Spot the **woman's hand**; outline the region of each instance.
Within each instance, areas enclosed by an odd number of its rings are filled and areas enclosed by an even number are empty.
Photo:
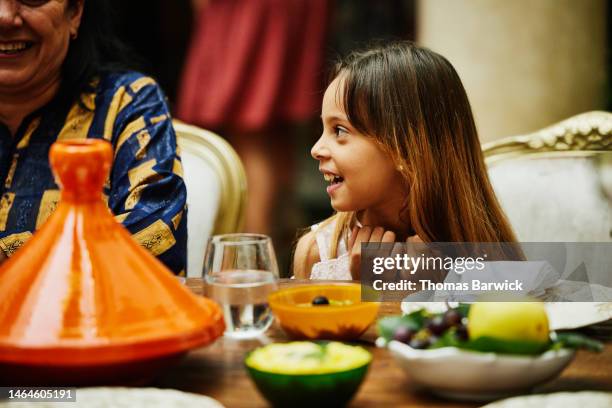
[[[348,245],[350,265],[350,271],[353,279],[357,281],[360,277],[361,247],[361,243],[379,243],[383,242],[387,243],[391,243],[395,242],[395,233],[392,231],[386,231],[381,227],[377,227],[363,226],[362,228],[354,227],[351,234]]]

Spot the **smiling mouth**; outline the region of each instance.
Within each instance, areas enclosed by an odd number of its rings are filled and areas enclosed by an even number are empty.
[[[20,53],[25,51],[29,49],[34,45],[30,42],[20,41],[15,42],[0,42],[0,55],[12,55]]]
[[[345,180],[341,177],[336,175],[326,173],[325,175],[324,173],[324,179],[332,186],[336,184],[342,183]]]

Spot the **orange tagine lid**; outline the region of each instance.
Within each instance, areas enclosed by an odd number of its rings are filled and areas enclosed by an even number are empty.
[[[145,363],[139,368],[149,371],[157,365],[151,363],[179,355],[190,349],[210,343],[224,332],[222,311],[212,300],[196,296],[180,283],[164,265],[135,241],[124,227],[116,221],[103,200],[102,189],[111,165],[112,149],[108,142],[91,140],[57,142],[50,149],[51,166],[61,188],[61,197],[56,209],[41,229],[0,268],[0,382],[20,382],[15,378],[36,379],[41,385],[48,382],[84,383],[108,382],[110,377],[120,382],[136,380],[121,375],[137,375],[138,370],[122,369]],[[73,373],[61,380],[61,373]],[[99,376],[101,366],[105,374]]]

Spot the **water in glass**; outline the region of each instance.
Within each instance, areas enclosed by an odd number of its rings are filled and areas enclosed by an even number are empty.
[[[272,324],[273,316],[267,301],[268,294],[277,289],[278,269],[273,248],[269,237],[255,234],[227,234],[213,237],[209,242],[205,259],[204,275],[206,284],[206,294],[222,306],[226,325],[225,335],[236,338],[252,338],[261,334]]]

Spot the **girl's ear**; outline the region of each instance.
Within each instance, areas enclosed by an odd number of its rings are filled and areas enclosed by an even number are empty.
[[[73,40],[78,36],[78,32],[80,25],[82,17],[84,5],[84,0],[76,0],[74,6],[70,7],[68,11],[70,20],[70,35]]]

